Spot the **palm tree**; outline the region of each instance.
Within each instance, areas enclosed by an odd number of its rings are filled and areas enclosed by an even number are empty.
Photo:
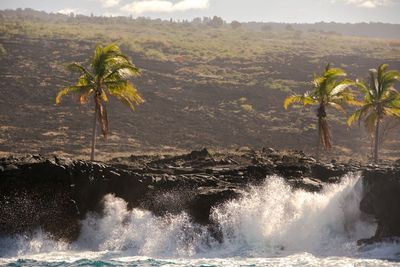
[[[332,147],[332,139],[330,130],[326,118],[326,107],[330,106],[344,113],[345,112],[340,104],[354,104],[358,103],[353,99],[353,95],[348,88],[355,83],[347,78],[339,82],[338,78],[346,76],[346,73],[342,70],[338,68],[330,68],[330,64],[327,64],[324,72],[322,76],[318,77],[314,73],[314,80],[311,82],[313,91],[309,91],[302,95],[293,95],[285,99],[284,103],[284,107],[286,110],[291,103],[302,103],[304,106],[309,105],[318,105],[318,108],[316,109],[318,133],[317,148],[316,158],[319,159],[320,143],[325,151]]]
[[[386,70],[388,66],[387,64],[378,65],[378,69],[371,69],[369,72],[368,81],[368,85],[361,81],[356,84],[359,89],[365,94],[364,101],[361,108],[359,109],[350,116],[347,122],[350,127],[354,121],[359,121],[365,117],[365,126],[371,137],[375,137],[374,144],[373,160],[376,164],[378,161],[379,137],[380,125],[384,116],[384,115],[400,119],[400,93],[395,89],[393,87],[395,80],[400,80],[400,72],[395,70],[387,71]]]
[[[63,95],[71,94],[75,94],[79,96],[80,103],[83,104],[88,97],[93,96],[95,105],[92,137],[91,156],[91,161],[94,161],[94,156],[96,137],[96,120],[100,123],[103,135],[107,140],[108,130],[108,118],[105,104],[108,100],[107,94],[115,96],[128,106],[134,112],[134,107],[133,103],[140,104],[144,100],[139,96],[133,84],[127,79],[134,75],[140,75],[139,71],[126,55],[122,54],[119,48],[115,43],[104,47],[98,44],[90,65],[90,71],[86,69],[78,63],[70,63],[66,68],[73,73],[79,73],[78,85],[67,87],[59,92],[56,98],[57,105]]]

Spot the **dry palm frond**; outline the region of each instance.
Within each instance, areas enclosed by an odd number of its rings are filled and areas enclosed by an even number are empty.
[[[102,131],[102,133],[107,140],[108,132],[108,118],[106,108],[104,104],[101,99],[101,96],[97,95],[96,95],[95,99],[96,105],[96,111],[97,117],[101,127]]]
[[[329,126],[325,117],[321,117],[323,118],[319,118],[319,131],[320,139],[322,146],[325,151],[331,148],[332,148],[332,139],[330,130]]]

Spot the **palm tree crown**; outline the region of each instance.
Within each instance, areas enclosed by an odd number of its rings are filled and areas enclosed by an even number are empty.
[[[120,99],[123,103],[127,104],[132,111],[134,111],[134,103],[139,104],[144,101],[137,92],[133,85],[128,79],[129,77],[140,74],[139,69],[131,62],[127,56],[122,54],[119,48],[115,43],[104,47],[98,44],[90,65],[90,71],[86,69],[78,63],[72,63],[67,66],[67,70],[80,75],[77,85],[67,87],[59,92],[56,98],[58,104],[62,96],[70,94],[75,94],[79,96],[80,102],[82,105],[88,97],[93,96],[95,105],[95,117],[93,131],[92,151],[91,160],[94,160],[94,147],[96,131],[96,119],[99,121],[104,137],[107,138],[108,132],[108,118],[105,104],[108,100],[107,94],[112,95]]]
[[[309,105],[320,105],[317,109],[318,125],[318,133],[319,137],[318,146],[320,142],[325,151],[326,150],[332,147],[332,140],[330,130],[326,118],[326,107],[330,106],[344,113],[345,113],[341,105],[344,104],[357,104],[349,88],[349,87],[355,83],[347,78],[341,81],[337,80],[342,77],[346,76],[346,73],[342,70],[338,68],[330,68],[330,64],[327,64],[324,72],[322,76],[318,77],[314,73],[314,80],[311,82],[313,90],[307,92],[303,95],[293,95],[285,99],[284,104],[286,110],[291,103],[302,103],[304,106]],[[317,155],[318,155],[319,148],[318,147]]]
[[[375,136],[374,161],[378,162],[379,125],[384,115],[400,119],[400,94],[393,86],[395,81],[400,79],[400,74],[397,70],[386,71],[388,64],[383,64],[378,66],[378,69],[370,69],[368,77],[368,86],[362,81],[356,84],[365,95],[362,107],[352,114],[347,122],[350,127],[354,121],[359,121],[364,118],[365,126],[371,137]]]

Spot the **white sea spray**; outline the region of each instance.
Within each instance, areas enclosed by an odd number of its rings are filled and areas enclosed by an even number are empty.
[[[398,266],[400,258],[400,246],[395,243],[381,243],[360,248],[356,246],[356,240],[373,236],[376,226],[369,218],[359,211],[359,204],[362,194],[362,185],[358,174],[348,174],[343,177],[341,183],[328,185],[320,192],[314,193],[292,189],[283,178],[276,176],[268,177],[263,185],[251,187],[240,199],[232,200],[214,208],[211,215],[223,236],[222,243],[217,242],[208,231],[206,227],[195,224],[187,213],[157,217],[148,211],[137,209],[128,210],[126,201],[109,194],[104,199],[104,215],[88,214],[82,225],[80,237],[71,244],[54,241],[39,230],[35,234],[14,236],[4,236],[0,238],[0,265],[12,263],[18,265],[46,265],[52,262],[58,262],[62,265],[89,265],[107,264],[111,265],[166,266],[197,266],[201,265],[230,266],[248,265],[265,266],[288,266],[292,265],[321,266],[361,265],[366,266]]]

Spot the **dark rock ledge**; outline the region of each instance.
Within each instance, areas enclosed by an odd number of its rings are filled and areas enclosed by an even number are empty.
[[[302,189],[314,192],[321,190],[326,183],[338,183],[342,175],[349,172],[362,171],[364,176],[363,180],[365,191],[360,206],[361,211],[375,216],[378,226],[375,236],[366,240],[360,240],[360,244],[373,242],[400,236],[400,167],[382,166],[330,163],[320,163],[300,152],[293,151],[282,153],[269,148],[261,151],[253,151],[240,154],[210,154],[206,149],[179,156],[133,156],[126,158],[117,158],[107,163],[91,162],[55,156],[46,158],[39,155],[31,155],[19,158],[12,157],[0,159],[0,235],[30,232],[40,227],[54,238],[73,242],[79,235],[81,220],[85,218],[88,211],[102,213],[102,198],[110,192],[127,201],[129,208],[140,208],[149,210],[159,216],[169,213],[175,214],[184,211],[191,215],[195,222],[208,226],[211,232],[218,238],[217,228],[209,218],[211,208],[230,199],[240,197],[249,185],[261,184],[268,175],[276,174],[282,177],[295,189]]]

